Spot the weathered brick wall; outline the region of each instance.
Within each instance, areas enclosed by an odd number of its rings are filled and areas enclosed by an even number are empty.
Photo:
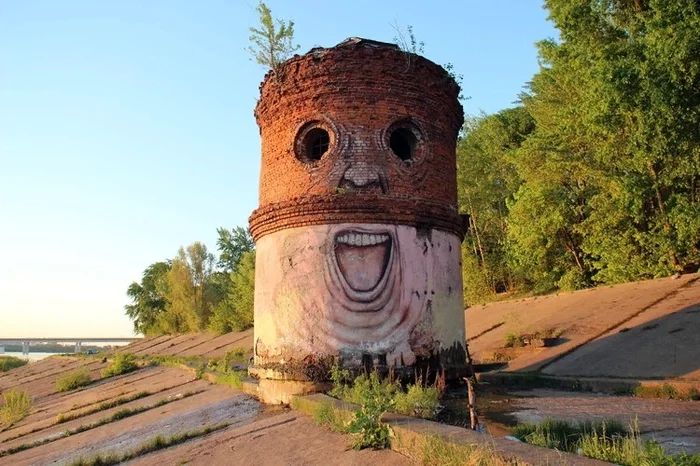
[[[271,232],[298,226],[347,222],[388,223],[435,227],[462,235],[462,227],[457,211],[455,140],[463,120],[463,112],[458,100],[459,89],[443,68],[421,57],[404,53],[393,46],[366,41],[340,44],[331,49],[317,49],[286,62],[280,75],[269,74],[261,86],[261,96],[255,112],[262,139],[262,160],[260,184],[259,207],[251,217],[251,231],[256,239]],[[320,160],[310,162],[299,159],[300,145],[298,139],[310,123],[329,131],[330,147]],[[391,151],[389,141],[392,129],[408,125],[418,135],[414,159],[409,165]],[[343,181],[349,178],[355,180],[377,180],[375,184],[368,183],[367,188],[349,189]]]

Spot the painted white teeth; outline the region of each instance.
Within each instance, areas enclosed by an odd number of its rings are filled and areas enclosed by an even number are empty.
[[[336,244],[346,244],[352,246],[369,246],[379,244],[389,240],[389,235],[385,234],[350,233],[346,233],[336,238]]]

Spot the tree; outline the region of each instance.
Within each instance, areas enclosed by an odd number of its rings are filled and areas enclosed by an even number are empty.
[[[272,16],[271,11],[262,0],[255,9],[259,14],[260,24],[258,28],[254,27],[250,27],[251,34],[249,39],[252,44],[247,50],[255,59],[257,63],[270,69],[277,74],[282,63],[292,55],[295,51],[299,49],[299,45],[293,45],[294,27],[294,21],[275,20]]]
[[[127,316],[134,321],[134,332],[149,335],[162,333],[159,323],[159,319],[165,311],[168,303],[166,298],[167,288],[167,276],[171,267],[169,262],[157,262],[150,265],[144,270],[141,283],[134,282],[127,288],[127,294],[133,302],[125,306]]]
[[[556,103],[562,113],[570,115],[559,123],[559,129],[578,124],[577,145],[567,144],[578,151],[573,161],[595,175],[595,190],[587,201],[589,212],[577,227],[583,239],[582,248],[596,270],[592,280],[608,283],[667,275],[675,271],[696,270],[700,262],[700,131],[700,72],[698,31],[700,27],[700,5],[694,0],[667,2],[659,0],[546,0],[550,18],[561,31],[562,43],[544,42],[539,47],[546,62],[536,78],[550,75],[549,89],[576,79],[578,84],[567,88],[577,99],[568,98]],[[541,90],[532,95],[533,103],[541,99]]]
[[[242,227],[236,227],[230,230],[223,228],[217,228],[217,232],[219,236],[217,240],[217,245],[219,252],[219,256],[218,267],[228,274],[236,270],[243,254],[254,249],[254,242],[249,230]]]
[[[524,140],[534,129],[534,121],[523,106],[504,110],[494,115],[467,118],[457,150],[458,186],[459,203],[463,211],[469,214],[470,226],[463,248],[463,264],[465,300],[469,303],[486,300],[495,293],[513,290],[516,284],[508,263],[508,234],[507,221],[508,213],[507,202],[512,199],[521,182],[513,161],[514,155]]]
[[[167,318],[162,324],[170,332],[202,331],[207,327],[218,293],[212,292],[212,277],[214,270],[214,257],[207,249],[205,245],[199,242],[195,242],[186,248],[180,248],[177,255],[172,261],[171,269],[168,275],[168,295]]]
[[[230,281],[226,297],[216,308],[210,324],[210,330],[219,333],[245,330],[253,325],[253,313],[255,278],[255,250],[244,252],[235,271],[230,274]]]

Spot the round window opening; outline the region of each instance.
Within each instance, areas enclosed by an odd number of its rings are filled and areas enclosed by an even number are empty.
[[[305,152],[306,158],[310,161],[317,161],[321,159],[322,155],[328,151],[330,140],[329,133],[325,130],[321,128],[314,128],[308,132],[305,138]]]
[[[403,161],[408,162],[413,160],[417,143],[417,139],[415,135],[411,130],[404,128],[399,128],[392,131],[390,138],[390,147],[394,154],[399,157]]]

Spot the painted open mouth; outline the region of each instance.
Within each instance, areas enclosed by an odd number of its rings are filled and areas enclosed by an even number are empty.
[[[351,230],[347,230],[335,234],[335,255],[337,264],[346,282],[353,290],[364,292],[373,290],[380,282],[386,273],[390,261],[392,246],[392,237],[386,233],[368,233]]]

